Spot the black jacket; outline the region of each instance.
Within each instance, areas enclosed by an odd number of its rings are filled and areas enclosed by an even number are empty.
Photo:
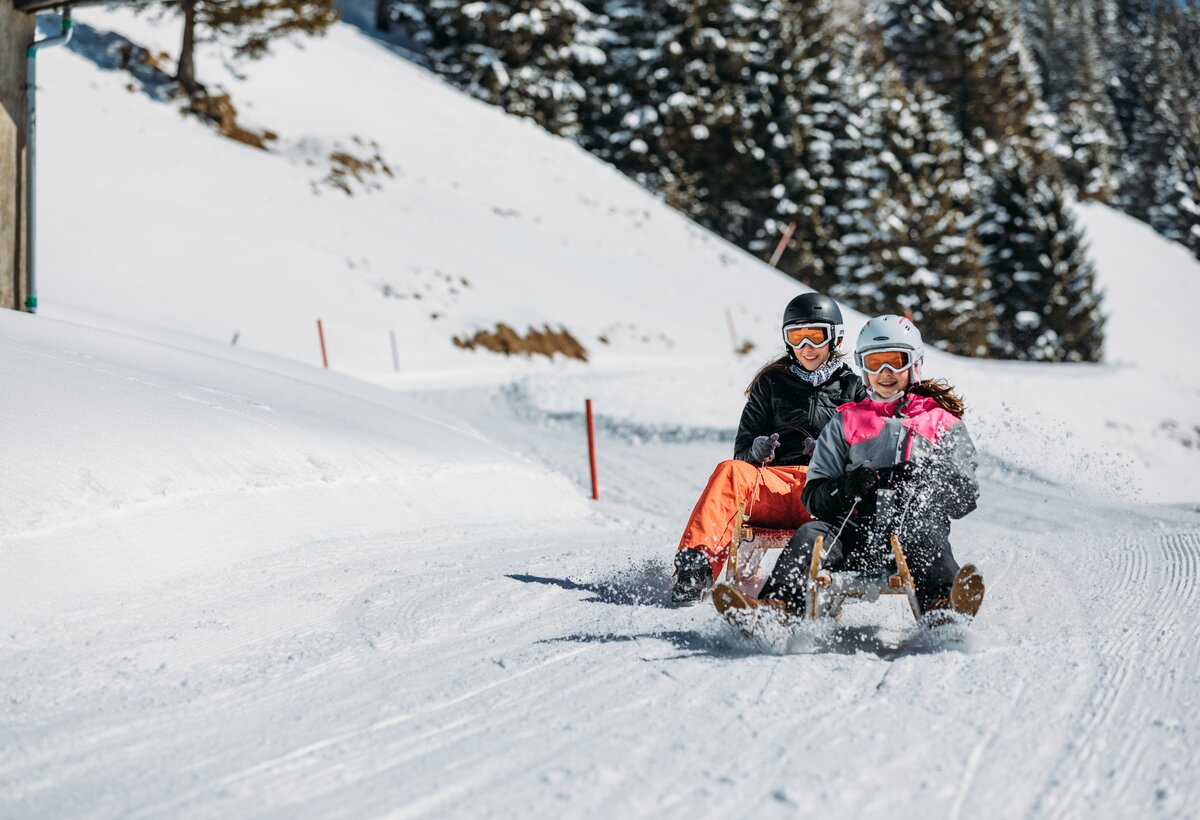
[[[786,366],[771,370],[764,374],[753,387],[742,414],[734,450],[735,459],[750,461],[749,451],[755,437],[779,433],[780,444],[771,463],[778,466],[807,465],[810,457],[804,454],[805,439],[815,439],[840,405],[861,400],[867,396],[861,378],[843,362],[831,378],[819,387],[813,387],[792,372]]]

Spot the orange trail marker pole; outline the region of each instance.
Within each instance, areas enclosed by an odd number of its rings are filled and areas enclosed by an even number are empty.
[[[590,468],[592,491],[592,498],[597,501],[599,497],[598,492],[597,469],[595,451],[594,419],[591,399],[585,399],[586,414]]]
[[[324,368],[328,369],[328,362],[325,338],[323,331],[323,324],[321,319],[317,319],[317,325],[323,364]]]

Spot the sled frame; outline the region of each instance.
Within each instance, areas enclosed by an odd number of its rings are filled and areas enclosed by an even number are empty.
[[[842,607],[848,598],[875,601],[881,595],[906,595],[915,619],[920,620],[921,612],[916,593],[916,588],[897,534],[891,534],[888,539],[897,567],[895,574],[886,569],[866,571],[847,571],[831,572],[823,568],[825,535],[818,536],[814,544],[807,588],[805,613],[811,621],[827,618],[839,619]]]
[[[743,589],[748,589],[766,582],[762,570],[762,563],[771,549],[781,549],[787,545],[795,531],[784,529],[756,528],[750,524],[746,511],[746,505],[743,501],[738,508],[725,567],[725,582]],[[744,560],[740,554],[742,544],[749,544],[750,548]]]
[[[874,601],[881,595],[905,595],[915,618],[919,621],[922,616],[914,582],[899,536],[893,533],[887,537],[897,569],[895,574],[886,569],[866,571],[848,571],[830,572],[824,568],[825,550],[825,535],[819,535],[814,544],[806,593],[805,614],[812,621],[831,617],[837,620],[847,599]],[[796,531],[752,527],[746,514],[746,505],[744,501],[739,505],[725,567],[725,582],[744,590],[763,584],[762,563],[770,549],[783,549]],[[750,550],[743,561],[740,554],[742,544],[750,544]]]

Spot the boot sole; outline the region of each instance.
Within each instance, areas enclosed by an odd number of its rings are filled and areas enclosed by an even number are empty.
[[[729,584],[720,584],[712,590],[712,599],[715,608],[726,620],[748,638],[752,638],[764,631],[768,622],[787,627],[794,621],[794,617],[781,602],[769,599],[752,598]]]
[[[705,588],[700,595],[694,598],[683,598],[677,599],[672,594],[671,601],[671,605],[675,608],[686,608],[699,605],[703,603],[708,599],[710,592],[710,588]]]
[[[961,568],[955,577],[951,588],[950,601],[951,609],[955,612],[971,618],[975,617],[982,603],[985,593],[985,586],[982,578],[973,564],[967,564]]]
[[[712,595],[713,604],[718,612],[723,615],[732,610],[747,610],[753,607],[748,597],[735,588],[726,584],[721,584],[714,588]]]

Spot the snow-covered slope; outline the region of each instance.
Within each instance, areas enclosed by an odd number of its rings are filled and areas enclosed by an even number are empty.
[[[852,609],[841,632],[800,632],[767,646],[745,643],[706,609],[667,609],[670,551],[712,464],[727,455],[746,380],[776,349],[776,315],[798,286],[689,223],[572,145],[461,96],[349,25],[231,75],[210,46],[201,56],[201,76],[227,86],[246,123],[282,135],[272,154],[227,141],[95,64],[110,29],[157,51],[175,46],[170,22],[87,8],[75,49],[46,52],[40,66],[42,316],[0,315],[5,505],[0,520],[0,816],[686,816],[743,813],[770,816],[1186,816],[1197,802],[1200,560],[1200,389],[1188,382],[1189,308],[1200,295],[1197,263],[1134,222],[1099,206],[1081,208],[1111,312],[1106,365],[1041,367],[930,355],[928,373],[949,377],[965,391],[982,456],[983,502],[954,532],[956,554],[984,569],[990,596],[970,635],[931,640],[893,600]],[[515,359],[454,348],[449,339],[497,324],[566,326],[590,351],[589,363]],[[322,184],[335,148],[367,157],[373,141],[394,172],[346,194]],[[599,410],[601,502],[588,501],[581,409],[588,396]],[[333,372],[320,371],[315,318],[324,318]],[[757,344],[748,357],[734,356],[727,310],[737,338]],[[398,334],[401,370],[394,373],[388,331]]]
[[[98,71],[89,58],[103,41],[87,23],[106,28],[118,22],[143,46],[170,51],[176,34],[126,13],[83,17],[77,48],[46,61],[41,102],[41,151],[50,173],[42,201],[45,224],[41,299],[46,315],[142,322],[225,343],[238,333],[240,346],[319,364],[315,318],[324,318],[331,365],[344,372],[385,375],[394,369],[388,331],[396,332],[403,375],[436,377],[448,368],[490,370],[495,361],[454,347],[450,339],[506,323],[519,331],[548,324],[571,331],[596,360],[683,352],[698,360],[733,356],[725,309],[732,311],[737,333],[763,342],[764,319],[796,291],[795,283],[684,220],[618,173],[568,143],[539,133],[535,125],[466,98],[347,25],[298,47],[283,43],[272,59],[248,65],[244,82],[229,76],[212,47],[198,58],[207,77],[228,84],[245,123],[277,131],[281,140],[272,156],[222,138],[146,94],[127,92],[128,73]],[[368,159],[376,143],[392,174],[366,177],[373,190],[351,180],[352,197],[323,184],[335,149]]]
[[[9,312],[0,314],[0,373],[6,386],[5,416],[13,422],[4,449],[11,468],[0,479],[6,503],[0,513],[0,536],[20,573],[6,573],[0,611],[11,624],[33,604],[43,607],[135,583],[155,582],[286,548],[294,537],[316,538],[380,527],[418,529],[432,507],[438,522],[454,526],[525,520],[547,503],[550,517],[578,516],[585,508],[570,483],[453,421],[396,394],[343,377],[277,361],[231,362],[217,352],[182,349]],[[488,486],[487,493],[466,494],[465,487]],[[285,526],[278,532],[260,526],[277,521]]]

